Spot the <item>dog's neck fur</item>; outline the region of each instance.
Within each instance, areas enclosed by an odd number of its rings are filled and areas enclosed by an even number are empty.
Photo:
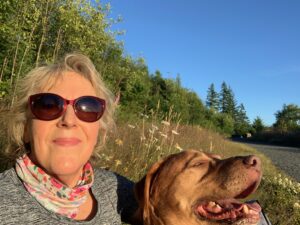
[[[168,191],[165,192],[160,190],[157,194],[154,187],[153,194],[149,202],[150,202],[151,207],[148,207],[149,211],[148,213],[152,219],[148,225],[217,225],[221,224],[216,222],[211,221],[199,220],[188,205],[180,205],[180,201],[173,201],[174,204],[170,204],[171,201],[168,201],[169,198],[175,199],[173,198],[177,198]],[[164,198],[168,203],[162,201]],[[190,223],[186,224],[186,221]]]

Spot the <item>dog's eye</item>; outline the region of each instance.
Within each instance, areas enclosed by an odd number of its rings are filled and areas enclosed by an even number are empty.
[[[208,162],[206,161],[198,161],[193,163],[192,162],[191,167],[196,167],[204,165]]]

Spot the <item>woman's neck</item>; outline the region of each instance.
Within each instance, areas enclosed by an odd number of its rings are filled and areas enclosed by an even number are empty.
[[[97,211],[97,202],[95,198],[92,193],[91,189],[90,188],[88,195],[88,197],[85,203],[84,203],[79,207],[79,211],[76,217],[74,218],[77,220],[86,221],[90,220],[96,215]]]

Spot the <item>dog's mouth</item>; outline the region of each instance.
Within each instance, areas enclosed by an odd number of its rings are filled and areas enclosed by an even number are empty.
[[[233,223],[242,220],[248,224],[254,224],[258,222],[260,218],[260,213],[261,209],[260,205],[256,202],[249,202],[245,203],[241,202],[237,199],[245,198],[256,190],[259,182],[255,182],[243,191],[233,198],[229,198],[211,201],[207,200],[198,202],[194,207],[194,210],[197,216],[203,219],[212,220],[222,222],[228,222]]]

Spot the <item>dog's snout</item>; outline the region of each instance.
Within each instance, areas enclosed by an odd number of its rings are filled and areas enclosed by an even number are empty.
[[[259,168],[261,166],[261,162],[259,157],[252,155],[248,156],[246,156],[243,160],[243,162],[244,164],[252,167]]]

